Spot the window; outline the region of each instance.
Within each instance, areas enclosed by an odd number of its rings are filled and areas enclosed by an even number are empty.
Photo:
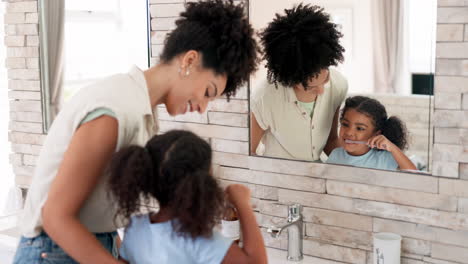
[[[65,47],[64,52],[65,66],[63,100],[67,100],[82,87],[100,78],[120,72],[125,72],[134,64],[143,69],[147,68],[149,64],[147,6],[147,0],[67,0],[65,16]]]

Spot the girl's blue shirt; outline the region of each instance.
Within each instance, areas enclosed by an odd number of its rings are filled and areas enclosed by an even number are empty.
[[[233,241],[224,237],[218,232],[214,231],[211,238],[199,237],[194,239],[178,235],[174,230],[171,221],[159,223],[151,223],[149,214],[136,216],[131,218],[131,224],[126,228],[124,237],[120,251],[120,256],[131,263],[145,264],[146,263],[158,263],[162,264],[171,263],[193,263],[218,264],[222,262]]]
[[[332,151],[326,163],[338,164],[377,169],[390,170],[398,170],[398,165],[390,152],[384,150],[370,149],[366,154],[359,156],[354,156],[349,154],[342,148],[337,148]]]

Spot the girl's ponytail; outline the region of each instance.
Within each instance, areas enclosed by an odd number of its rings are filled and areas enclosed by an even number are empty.
[[[174,210],[173,215],[178,221],[173,222],[174,228],[179,234],[193,238],[201,236],[206,237],[210,237],[215,226],[220,219],[223,212],[224,196],[223,190],[219,186],[215,178],[210,175],[208,171],[199,170],[188,175],[178,185],[173,191],[173,197],[168,205]]]
[[[150,154],[146,148],[139,146],[129,146],[117,152],[111,162],[110,169],[109,189],[111,194],[117,203],[119,209],[116,216],[121,215],[127,218],[134,212],[138,211],[140,204],[140,196],[148,197],[148,186],[147,181],[153,173],[153,168]]]
[[[406,127],[402,121],[401,120],[401,119],[395,116],[391,116],[385,121],[384,122],[382,130],[381,130],[383,135],[389,140],[402,150],[404,150],[407,146],[408,142],[407,141],[407,131]]]

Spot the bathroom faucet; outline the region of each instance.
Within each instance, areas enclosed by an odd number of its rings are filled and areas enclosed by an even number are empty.
[[[301,213],[302,206],[299,204],[288,205],[288,217],[286,223],[278,227],[273,226],[268,228],[267,232],[270,233],[273,238],[277,238],[283,230],[288,229],[288,249],[287,260],[295,261],[299,261],[303,259],[303,219]]]

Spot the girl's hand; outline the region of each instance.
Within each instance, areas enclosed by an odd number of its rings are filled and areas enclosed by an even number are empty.
[[[237,208],[241,205],[249,204],[250,200],[250,189],[244,185],[238,184],[234,184],[227,186],[227,187],[225,191],[227,195],[228,200]]]
[[[370,148],[375,148],[388,151],[391,152],[395,150],[396,147],[397,149],[396,145],[395,145],[383,135],[379,135],[374,137],[373,137],[368,140],[368,146],[372,147]]]

